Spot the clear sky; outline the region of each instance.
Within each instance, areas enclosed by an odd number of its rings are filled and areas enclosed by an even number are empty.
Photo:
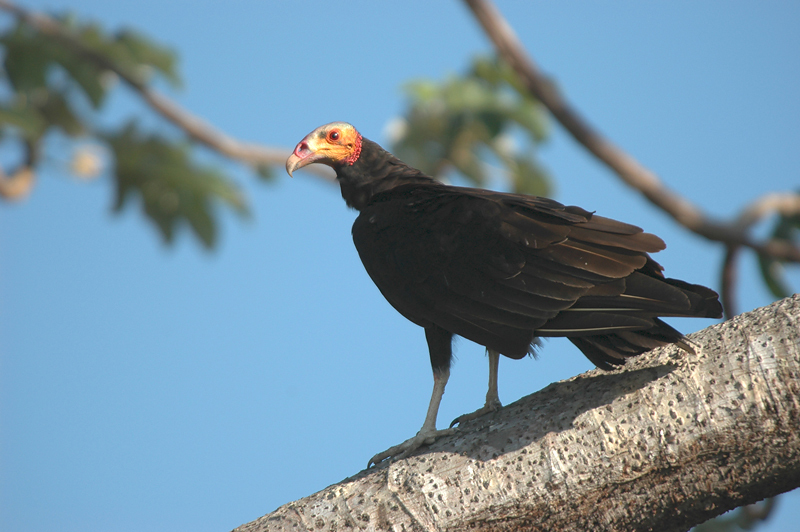
[[[347,209],[336,188],[302,173],[263,185],[239,165],[224,162],[248,194],[253,217],[247,222],[225,213],[218,250],[208,254],[186,233],[169,249],[135,207],[113,216],[110,180],[80,183],[63,172],[70,155],[57,146],[30,199],[18,205],[0,204],[0,530],[223,532],[362,470],[370,456],[414,434],[422,423],[432,384],[423,331],[400,316],[383,299],[362,268],[349,234],[356,213]],[[729,217],[763,193],[796,189],[800,183],[800,2],[520,2],[498,1],[532,55],[592,123],[711,215]],[[112,29],[130,25],[179,52],[185,89],[167,92],[185,107],[236,138],[290,148],[316,126],[335,120],[350,121],[367,137],[384,143],[386,124],[404,110],[403,84],[414,78],[440,78],[466,68],[471,57],[491,47],[460,2],[320,2],[97,0],[66,2],[28,0],[23,5],[43,10],[73,10]],[[666,239],[668,249],[656,256],[670,275],[717,288],[722,249],[682,230],[629,191],[558,128],[540,156],[556,181],[556,199],[642,226]],[[567,341],[548,341],[539,359],[500,362],[500,395],[505,404],[592,367]],[[462,339],[440,414],[440,425],[483,404],[487,366],[482,349]],[[754,257],[743,256],[739,292],[742,311],[772,302],[756,275]],[[159,124],[124,88],[97,122],[110,124],[131,116]],[[800,493],[784,496],[768,531],[800,531]],[[700,330],[711,320],[672,321],[685,333]]]

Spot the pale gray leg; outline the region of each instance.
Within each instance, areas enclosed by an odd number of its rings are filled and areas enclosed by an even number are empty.
[[[477,418],[485,414],[497,411],[502,407],[498,393],[498,385],[499,353],[487,348],[489,363],[489,381],[485,404],[483,407],[471,413],[462,415],[452,421],[450,425],[451,429],[455,425]]]
[[[369,462],[367,467],[381,462],[387,459],[403,459],[420,447],[424,445],[433,443],[437,438],[455,433],[456,429],[452,428],[441,430],[435,429],[439,406],[449,378],[449,369],[433,371],[434,381],[434,387],[425,420],[421,429],[415,436],[372,457]]]

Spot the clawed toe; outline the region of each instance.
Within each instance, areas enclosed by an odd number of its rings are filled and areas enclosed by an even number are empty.
[[[462,415],[453,420],[450,425],[451,428],[457,425],[461,425],[465,422],[475,419],[489,413],[493,413],[502,408],[502,404],[498,401],[487,402],[484,406],[474,412]]]

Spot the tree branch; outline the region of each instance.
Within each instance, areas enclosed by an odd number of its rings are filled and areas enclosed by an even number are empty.
[[[729,319],[737,314],[739,308],[734,287],[737,283],[738,277],[737,260],[739,256],[740,247],[735,245],[726,246],[726,251],[722,266],[720,298],[723,306],[725,319]]]
[[[109,58],[87,47],[76,37],[56,20],[42,13],[32,13],[6,0],[0,0],[0,8],[10,13],[40,33],[56,39],[75,53],[102,69],[113,72],[138,94],[149,106],[195,141],[227,157],[254,167],[265,165],[283,165],[291,153],[289,149],[269,147],[239,141],[216,129],[198,117],[193,115],[165,96],[150,88],[134,74],[122,68]],[[330,182],[334,181],[333,174],[319,164],[303,169]]]
[[[642,193],[650,202],[668,214],[680,224],[700,236],[729,245],[744,246],[776,259],[792,262],[800,262],[800,248],[778,240],[757,241],[752,239],[740,221],[726,222],[711,219],[703,213],[701,209],[685,198],[668,189],[657,176],[594,129],[569,103],[551,82],[543,76],[534,62],[528,55],[512,29],[490,0],[464,0],[494,45],[499,56],[515,70],[530,92],[546,106],[554,116],[575,139],[619,176],[626,184]],[[782,201],[759,204],[758,208],[792,205],[792,213],[800,213],[800,194],[782,194]]]
[[[626,530],[682,531],[726,511],[800,486],[800,336],[800,294],[691,335],[699,354],[690,355],[673,346],[659,348],[630,361],[624,369],[607,374],[597,369],[550,386],[492,414],[466,424],[456,435],[437,442],[414,457],[363,472],[236,529],[241,532],[366,529],[373,530]]]

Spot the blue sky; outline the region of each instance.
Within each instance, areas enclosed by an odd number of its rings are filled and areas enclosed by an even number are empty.
[[[107,178],[83,184],[64,172],[70,153],[56,145],[30,199],[0,208],[0,530],[120,531],[161,530],[223,531],[231,529],[360,471],[372,455],[416,433],[422,421],[432,385],[423,331],[397,314],[383,299],[362,268],[349,235],[355,213],[346,208],[336,188],[301,173],[263,185],[241,166],[208,157],[229,169],[247,193],[253,215],[249,221],[223,214],[220,246],[210,254],[185,234],[169,249],[134,207],[117,216],[111,214],[112,188]],[[590,121],[680,192],[714,216],[729,217],[762,193],[796,189],[800,181],[800,4],[789,2],[566,2],[498,2],[532,55]],[[178,51],[186,88],[169,92],[179,103],[232,136],[263,144],[291,147],[314,127],[335,120],[350,121],[366,136],[383,143],[386,125],[404,110],[403,83],[418,78],[438,79],[465,68],[470,58],[491,48],[460,2],[235,2],[84,0],[71,3],[28,1],[24,6],[45,10],[72,10],[112,28],[130,25]],[[722,250],[687,233],[622,185],[557,127],[540,155],[556,182],[556,199],[642,226],[664,238],[669,248],[657,256],[670,276],[717,287]],[[548,341],[538,360],[501,361],[500,394],[504,404],[592,367],[567,341]],[[439,417],[440,425],[483,404],[487,367],[482,348],[462,340]],[[772,299],[757,278],[753,256],[743,256],[739,294],[742,311],[768,304]],[[98,122],[111,124],[131,115],[171,133],[123,88]],[[773,522],[762,531],[798,530],[800,493],[783,496]],[[709,319],[672,322],[688,333],[712,324]]]

